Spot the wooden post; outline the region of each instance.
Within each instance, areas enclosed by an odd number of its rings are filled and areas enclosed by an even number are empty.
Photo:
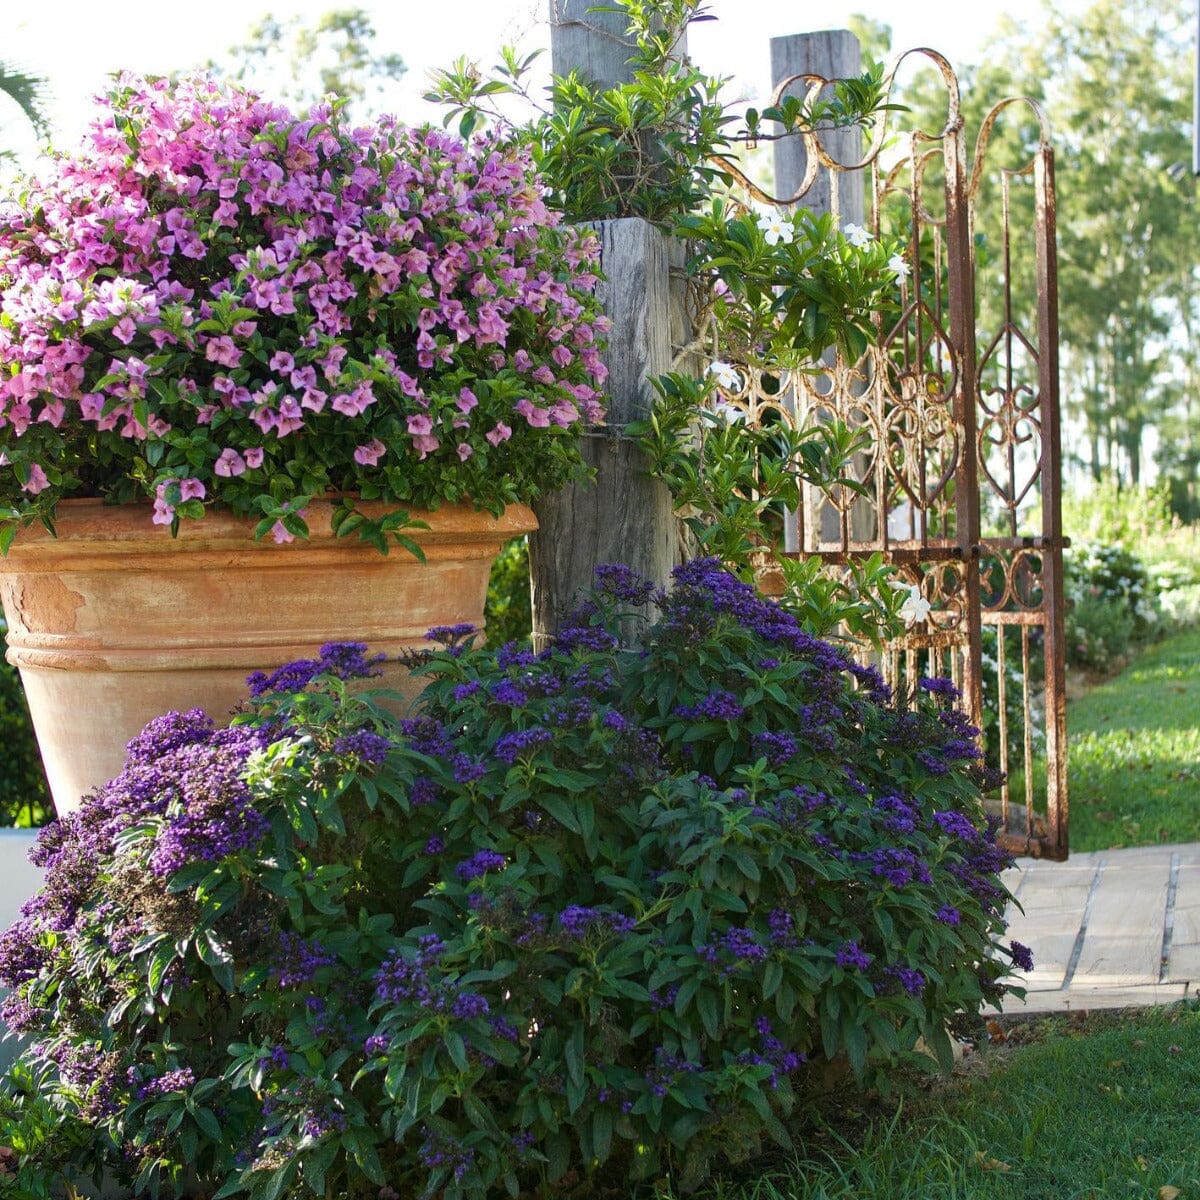
[[[771,38],[772,87],[777,89],[783,81],[798,75],[814,75],[829,79],[855,77],[861,72],[861,49],[857,36],[845,30],[832,30]],[[865,190],[862,172],[832,172],[822,167],[798,204],[818,214],[833,212],[839,225],[865,223]],[[796,135],[774,142],[775,195],[790,200],[802,185],[809,165],[804,139]],[[864,146],[860,128],[827,131],[819,136],[823,147],[834,161],[851,166],[861,161]],[[856,501],[850,509],[850,537],[857,542],[873,540],[877,535],[875,512],[869,500]],[[834,509],[824,506],[818,535],[822,543],[839,543],[843,534]],[[791,552],[801,550],[795,520],[787,520],[785,527],[785,549]],[[802,80],[788,88],[788,93],[804,99],[808,86]]]
[[[529,537],[534,649],[543,649],[592,581],[595,566],[607,562],[621,562],[663,587],[676,561],[676,526],[670,495],[664,484],[647,476],[644,456],[624,435],[625,424],[648,415],[654,394],[648,380],[671,369],[671,318],[668,242],[660,232],[643,219],[632,218],[602,222],[596,227],[602,244],[600,297],[612,325],[607,354],[607,424],[584,434],[584,458],[596,473],[592,484],[572,485],[533,504],[541,529]],[[629,45],[622,13],[588,12],[595,0],[550,0],[553,72],[563,75],[576,68],[595,81],[612,86],[629,80]]]
[[[861,50],[857,37],[845,29],[771,38],[772,87],[793,76],[809,74],[831,79],[855,77],[861,72]],[[839,173],[833,180],[828,170],[821,170],[802,201],[803,206],[819,213],[836,212],[840,224],[864,222],[864,192],[861,173]],[[789,137],[774,142],[775,193],[785,198],[791,198],[803,182],[807,166],[807,156],[802,137]],[[863,154],[861,129],[830,130],[820,136],[822,145],[835,161],[849,165],[859,162]],[[807,86],[798,82],[788,92],[803,99]]]

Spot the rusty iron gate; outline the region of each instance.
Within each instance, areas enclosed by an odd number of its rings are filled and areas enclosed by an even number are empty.
[[[750,187],[760,202],[800,205],[821,171],[857,176],[867,193],[867,225],[874,235],[902,236],[913,275],[901,281],[901,309],[859,362],[830,361],[823,373],[787,377],[746,369],[740,389],[721,398],[744,409],[747,421],[789,419],[801,426],[834,418],[865,432],[869,441],[853,472],[865,492],[809,490],[788,538],[792,555],[820,555],[833,571],[879,552],[930,607],[883,655],[884,672],[895,687],[913,687],[920,676],[950,676],[960,688],[968,713],[983,732],[988,760],[1007,777],[988,802],[1001,824],[1000,839],[1014,853],[1061,859],[1068,855],[1057,305],[1053,155],[1044,114],[1031,100],[1005,99],[988,113],[969,158],[956,76],[946,60],[930,50],[916,51],[933,63],[946,90],[947,120],[939,132],[912,131],[885,154],[886,127],[880,127],[861,162],[847,166],[833,160],[816,135],[806,135],[807,174],[795,196],[779,198]],[[992,165],[988,150],[997,121],[1016,105],[1036,122],[1036,145],[1029,160],[1016,167]],[[974,236],[983,204],[999,207],[1000,241],[980,255]],[[801,85],[815,98],[825,80],[805,75],[783,81],[775,98]],[[842,187],[830,187],[835,218]]]

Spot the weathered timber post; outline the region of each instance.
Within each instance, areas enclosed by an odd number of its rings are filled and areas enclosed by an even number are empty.
[[[861,48],[857,37],[844,29],[775,37],[770,40],[773,89],[794,76],[813,75],[828,79],[857,77],[861,70]],[[817,214],[834,213],[839,224],[865,224],[865,185],[862,171],[832,171],[822,166],[799,203]],[[802,185],[809,165],[804,138],[796,136],[779,139],[774,144],[775,195],[787,199],[794,196]],[[819,136],[826,153],[836,162],[849,166],[860,163],[864,144],[860,128],[823,131]],[[865,542],[877,536],[875,517],[871,503],[862,500],[851,507],[851,539]],[[823,543],[841,541],[841,532],[834,509],[824,507],[819,535]],[[789,520],[785,528],[785,550],[800,551],[795,523]],[[803,100],[809,87],[801,80],[786,90]]]
[[[644,456],[622,432],[628,423],[647,416],[654,396],[649,380],[670,370],[672,357],[668,242],[660,231],[642,219],[632,218],[597,223],[602,248],[600,297],[611,324],[607,354],[607,424],[586,432],[582,452],[596,476],[591,484],[572,485],[533,504],[541,528],[529,537],[534,650],[544,649],[591,580],[596,566],[604,562],[621,562],[663,586],[676,560],[676,526],[669,492],[663,484],[647,476]],[[564,75],[576,68],[595,82],[613,86],[630,79],[628,60],[631,47],[622,13],[588,12],[595,0],[549,0],[553,72]]]
[[[845,29],[775,37],[770,40],[772,84],[775,89],[785,80],[798,75],[814,75],[829,79],[855,77],[861,72],[861,50],[857,37]],[[831,172],[822,168],[801,201],[804,206],[818,213],[835,212],[841,224],[864,222],[864,190],[861,172]],[[791,198],[803,183],[807,167],[807,156],[803,137],[781,138],[774,143],[775,192],[782,197]],[[859,163],[863,152],[861,129],[852,128],[826,131],[820,135],[822,145],[834,161],[848,165]],[[806,84],[797,83],[787,90],[802,99],[807,91]]]

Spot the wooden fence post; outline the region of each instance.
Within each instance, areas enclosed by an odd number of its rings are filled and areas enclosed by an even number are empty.
[[[773,89],[791,77],[809,74],[831,79],[856,77],[861,71],[861,48],[857,37],[845,29],[774,37],[770,41]],[[839,224],[865,224],[865,186],[862,172],[834,172],[822,167],[799,203],[817,214],[835,213]],[[795,135],[774,142],[775,195],[791,199],[802,185],[809,165],[804,139]],[[819,138],[833,161],[851,166],[861,161],[863,150],[862,131],[857,128],[825,131]],[[873,507],[869,502],[855,502],[850,509],[851,538],[856,541],[870,541],[878,535]],[[824,506],[819,534],[822,543],[837,542],[841,537],[841,530],[834,510]],[[785,549],[792,552],[801,550],[794,521],[788,521],[785,527]],[[800,81],[787,90],[803,100],[808,86]]]
[[[772,86],[777,87],[784,80],[797,75],[810,74],[830,79],[855,77],[861,72],[861,50],[857,37],[845,29],[775,37],[770,40]],[[801,203],[818,214],[836,210],[840,223],[864,224],[864,191],[861,173],[835,173],[822,169]],[[793,196],[805,178],[807,156],[802,137],[787,137],[774,142],[775,193],[785,198]],[[830,130],[820,135],[823,147],[836,162],[854,164],[861,160],[863,150],[861,129]],[[795,84],[788,92],[803,99],[806,89],[803,84]]]
[[[543,649],[576,603],[581,590],[590,585],[596,565],[620,561],[660,585],[665,585],[676,559],[676,525],[669,492],[663,484],[647,475],[644,455],[623,435],[625,424],[648,415],[654,393],[648,380],[669,370],[672,358],[668,243],[660,231],[642,219],[630,218],[601,222],[596,226],[602,245],[600,298],[612,325],[607,353],[607,425],[589,430],[584,436],[584,458],[596,472],[592,484],[572,485],[533,504],[541,528],[529,538],[534,650]],[[596,0],[550,0],[553,72],[563,75],[576,68],[596,82],[612,86],[629,79],[629,46],[623,14],[587,11]]]

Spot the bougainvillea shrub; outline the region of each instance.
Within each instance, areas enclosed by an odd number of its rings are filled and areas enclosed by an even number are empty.
[[[245,90],[200,76],[174,81],[120,77],[78,153],[55,157],[0,214],[0,523],[51,517],[58,499],[75,495],[147,501],[147,522],[200,516],[210,503],[264,519],[282,541],[302,531],[304,499],[333,491],[423,507],[465,499],[493,510],[560,485],[579,462],[576,433],[602,412],[595,238],[564,226],[547,208],[527,151],[480,137],[468,146],[438,129],[404,127],[387,118],[370,127],[351,128],[337,102],[298,116]]]
[[[354,679],[375,669],[364,647],[344,644],[251,681],[252,700],[233,728],[218,730],[199,711],[161,717],[130,745],[125,771],[40,839],[47,886],[0,942],[0,978],[13,988],[4,1018],[35,1040],[29,1058],[69,1114],[92,1130],[72,1168],[105,1166],[143,1191],[163,1179],[189,1194],[388,1196],[542,1194],[667,1175],[688,1187],[718,1163],[788,1139],[787,1119],[819,1066],[839,1058],[870,1084],[929,1049],[948,1057],[947,1020],[1001,996],[1011,963],[1025,964],[1026,949],[1002,944],[1005,862],[982,821],[976,744],[946,681],[927,681],[917,696],[897,702],[876,674],[804,632],[790,615],[707,559],[678,568],[670,594],[658,595],[622,567],[601,568],[598,590],[547,652],[474,649],[469,628],[435,629],[420,708],[396,721]],[[649,602],[659,613],[631,647],[616,637]]]

